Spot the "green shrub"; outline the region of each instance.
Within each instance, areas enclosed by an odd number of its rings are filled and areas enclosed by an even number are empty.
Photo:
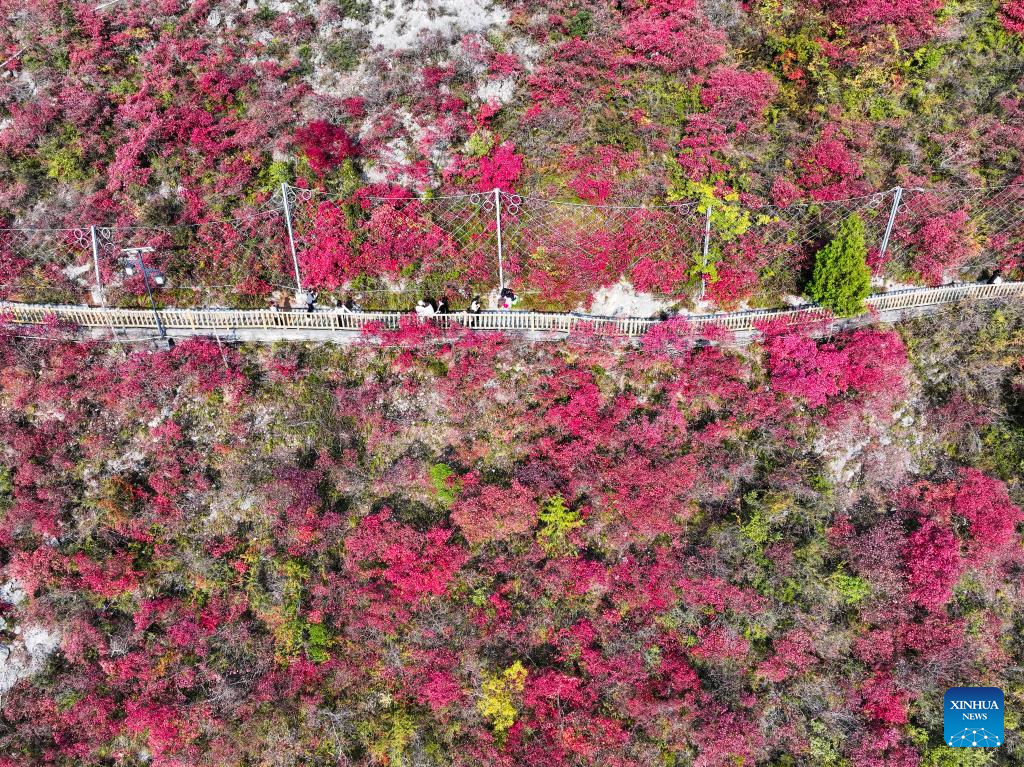
[[[466,143],[465,148],[466,153],[473,157],[481,157],[487,154],[494,145],[495,136],[491,131],[485,128],[479,128],[469,138]]]
[[[410,763],[407,752],[410,744],[417,733],[417,721],[409,712],[402,708],[398,708],[376,716],[371,719],[357,724],[356,729],[359,738],[366,745],[374,764],[385,764],[391,767],[407,767]]]
[[[0,466],[0,515],[4,514],[10,507],[13,503],[13,476],[10,468],[5,466]]]
[[[363,46],[353,39],[347,38],[342,38],[329,43],[324,50],[324,55],[329,64],[337,71],[346,72],[353,70],[358,66]]]
[[[348,18],[363,22],[368,21],[370,17],[371,3],[367,0],[336,0],[336,4],[342,18]]]
[[[921,763],[922,767],[983,767],[983,765],[991,764],[993,753],[982,749],[960,748],[954,748],[943,745],[936,748],[928,750],[923,756]]]
[[[490,721],[498,740],[503,740],[506,733],[516,721],[517,711],[515,700],[524,689],[527,673],[526,668],[518,660],[499,674],[487,675],[484,679],[480,697],[477,702],[477,708],[481,715]]]
[[[592,20],[592,13],[586,9],[579,9],[569,21],[567,25],[567,34],[571,37],[585,38],[590,31]]]
[[[841,756],[841,743],[829,729],[822,722],[812,722],[808,751],[809,763],[821,767],[850,767],[850,762]]]
[[[562,496],[556,495],[544,500],[539,515],[541,526],[537,534],[538,542],[549,556],[575,553],[575,548],[568,539],[568,534],[573,530],[582,526],[583,522],[578,512],[568,508]]]
[[[457,480],[453,481],[449,478],[455,473],[451,467],[443,463],[439,463],[429,466],[429,480],[436,494],[437,499],[445,508],[449,507],[454,500],[460,488],[460,484]]]
[[[260,193],[266,194],[278,191],[282,183],[290,183],[293,176],[290,163],[282,160],[268,162],[260,168],[253,183],[253,196]]]
[[[59,136],[51,137],[40,146],[39,154],[49,177],[60,182],[72,182],[85,180],[89,174],[82,150],[78,143],[79,135],[73,128],[66,126]]]
[[[983,468],[995,474],[1005,481],[1009,481],[1024,474],[1024,429],[1011,426],[989,425],[982,431],[982,441],[983,449],[980,462]]]
[[[316,623],[304,623],[303,628],[306,642],[305,651],[307,658],[315,663],[322,663],[328,661],[330,658],[328,651],[331,641],[329,634],[323,625]]]
[[[817,253],[812,278],[807,290],[808,297],[819,304],[830,309],[840,316],[852,316],[863,312],[865,307],[864,300],[869,295],[871,273],[866,261],[867,251],[863,220],[856,214],[851,214],[841,225],[834,238]]]
[[[741,534],[760,549],[777,541],[780,535],[774,523],[781,523],[791,506],[791,498],[782,493],[751,491],[744,495],[741,507],[745,518],[740,527]]]
[[[268,24],[276,19],[278,15],[278,12],[268,6],[260,6],[255,16],[255,20],[262,23]]]
[[[830,586],[839,594],[845,604],[854,606],[870,594],[870,585],[860,577],[847,575],[840,569],[831,575],[829,579]]]

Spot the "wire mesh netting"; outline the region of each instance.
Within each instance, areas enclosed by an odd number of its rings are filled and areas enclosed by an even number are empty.
[[[303,285],[311,289],[346,290],[357,295],[361,302],[384,308],[391,304],[406,305],[425,295],[453,295],[465,298],[475,292],[488,289],[498,283],[496,195],[485,193],[424,198],[414,196],[386,197],[359,196],[349,199],[334,198],[308,190],[289,189],[293,228]]]
[[[921,188],[904,190],[895,221],[890,246],[890,254],[893,270],[902,276],[919,275],[932,284],[942,283],[961,274],[975,274],[1000,268],[1010,271],[1020,267],[1024,246],[1024,185],[1011,185],[992,189],[967,189],[938,192]]]
[[[833,201],[794,204],[786,207],[767,206],[753,210],[753,225],[763,242],[777,249],[797,253],[812,253],[829,241],[844,220],[856,213],[864,222],[869,250],[880,248],[887,222],[893,196],[893,192],[882,192],[862,197]]]
[[[295,291],[294,273],[289,267],[288,242],[280,211],[272,209],[254,209],[239,213],[232,219],[206,221],[200,224],[144,227],[107,227],[98,229],[101,276],[107,303],[131,303],[145,295],[147,278],[160,302],[184,305],[251,305],[263,303],[263,297],[276,288]]]
[[[91,234],[89,228],[47,229],[9,228],[0,230],[0,298],[33,303],[53,303],[73,301],[96,285],[91,246]]]
[[[384,197],[357,192],[344,198],[291,186],[238,208],[227,217],[186,224],[114,227],[0,229],[0,298],[36,303],[78,302],[103,298],[111,305],[143,305],[148,282],[158,304],[192,306],[262,306],[273,290],[291,294],[300,288],[352,295],[367,309],[408,309],[418,297],[447,295],[453,306],[504,284],[525,295],[533,307],[570,308],[600,288],[626,278],[638,290],[678,299],[699,298],[706,282],[710,298],[722,303],[756,289],[772,295],[798,292],[818,250],[833,237],[843,220],[855,213],[864,221],[870,260],[895,278],[940,283],[960,275],[998,268],[1018,274],[1024,264],[1024,184],[996,188],[946,190],[896,189],[844,200],[794,203],[788,206],[756,205],[749,198],[698,203],[641,206],[595,205],[492,192],[420,197],[410,193]],[[898,202],[887,249],[882,253],[887,225]]]
[[[977,234],[985,239],[981,250],[987,257],[979,266],[984,267],[993,267],[1007,271],[1019,270],[1024,261],[1024,185],[1008,185],[992,192],[984,193],[983,200],[974,218]]]
[[[831,239],[843,221],[852,215],[858,215],[864,224],[869,263],[878,260],[895,193],[887,191],[859,197],[832,201],[799,202],[786,206],[767,205],[750,209],[732,229],[736,233],[731,241],[721,237],[720,232],[729,228],[712,221],[712,241],[721,244],[723,263],[722,271],[731,270],[754,282],[760,281],[769,291],[785,293],[795,292],[813,263],[815,253]]]
[[[670,295],[680,294],[692,278],[691,270],[701,251],[704,219],[695,204],[642,207],[585,205],[514,195],[502,195],[502,224],[506,281],[525,291],[533,291],[553,302],[577,301],[601,287],[615,282],[622,277],[631,280],[638,289]]]

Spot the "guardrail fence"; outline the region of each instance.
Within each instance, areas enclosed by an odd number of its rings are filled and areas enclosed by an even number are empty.
[[[313,312],[277,312],[266,310],[164,309],[158,311],[67,305],[46,305],[0,302],[0,318],[19,324],[42,324],[52,318],[86,328],[133,329],[165,329],[175,335],[203,335],[253,330],[268,331],[264,335],[272,338],[275,331],[324,331],[324,335],[358,332],[374,327],[396,329],[410,313],[392,312],[370,312],[346,313],[335,310],[321,310]],[[640,336],[662,320],[657,318],[607,317],[581,314],[499,311],[474,314],[462,312],[434,316],[427,321],[446,327],[457,325],[478,331],[543,332],[566,333],[586,329],[600,333],[634,337]],[[966,300],[1024,297],[1024,282],[996,284],[973,284],[906,290],[872,296],[867,300],[869,311],[884,314]],[[735,332],[750,332],[761,321],[784,318],[794,324],[816,322],[831,316],[814,304],[782,310],[762,310],[702,315],[687,315],[686,319],[699,330],[716,327]]]

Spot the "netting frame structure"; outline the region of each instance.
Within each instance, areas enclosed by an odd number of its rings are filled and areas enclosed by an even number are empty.
[[[943,276],[931,251],[954,248],[953,268],[981,267],[1000,258],[1024,262],[1024,184],[942,191],[899,187],[854,198],[747,207],[722,201],[635,206],[561,201],[495,189],[449,195],[333,196],[323,191],[282,184],[260,204],[237,216],[194,224],[0,229],[0,298],[33,303],[66,303],[77,294],[88,294],[93,304],[139,304],[143,294],[138,280],[125,279],[126,254],[145,251],[153,269],[171,271],[170,283],[181,303],[215,307],[229,294],[250,296],[248,307],[275,291],[302,303],[319,290],[380,294],[409,306],[424,294],[453,292],[463,298],[512,286],[517,292],[543,294],[564,305],[618,280],[627,280],[638,290],[679,300],[702,301],[716,279],[715,260],[740,245],[783,263],[806,258],[831,238],[841,219],[856,213],[865,221],[870,257],[875,264],[895,264],[897,273],[931,270],[933,285]],[[183,291],[195,291],[198,301],[181,301]]]
[[[334,197],[321,191],[282,186],[282,196],[289,201],[290,246],[304,294],[321,289],[364,295],[378,293],[406,297],[408,306],[432,288],[437,295],[452,292],[469,299],[468,285],[487,289],[504,285],[504,264],[501,253],[501,198],[495,191],[445,195],[413,195],[383,196],[360,194],[349,197]]]

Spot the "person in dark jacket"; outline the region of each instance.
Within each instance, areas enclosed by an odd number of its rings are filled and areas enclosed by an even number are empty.
[[[481,314],[481,303],[479,294],[475,294],[473,297],[468,310],[468,313],[473,314]]]
[[[517,303],[519,299],[511,289],[506,287],[501,289],[500,295],[499,308],[509,310]]]

